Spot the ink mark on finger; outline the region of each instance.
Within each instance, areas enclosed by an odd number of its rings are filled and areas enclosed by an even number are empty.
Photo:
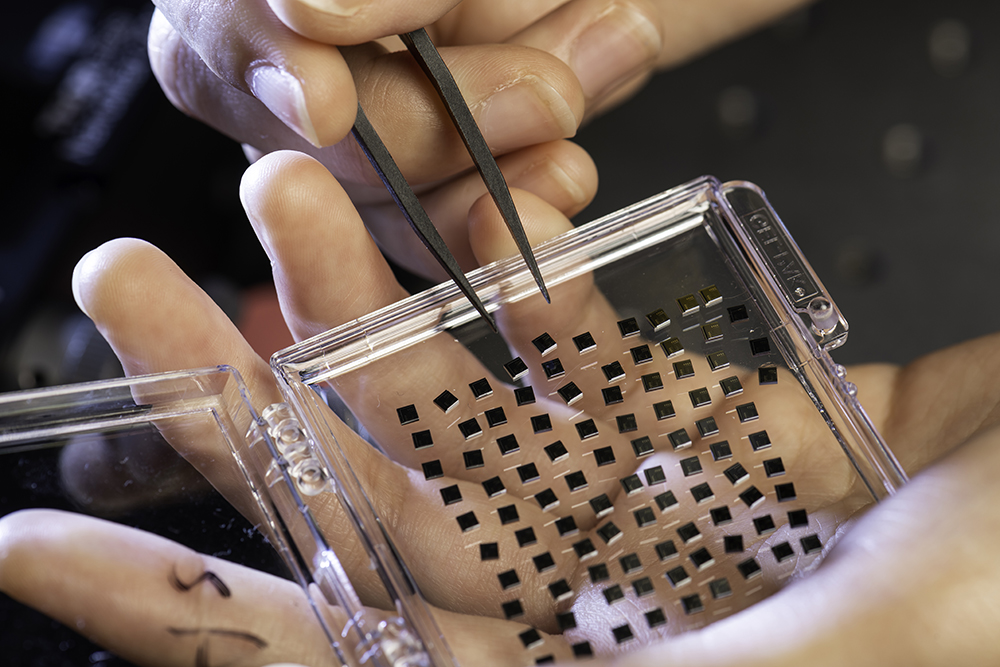
[[[181,581],[175,570],[170,577],[171,584],[178,590],[182,592],[187,592],[202,582],[206,581],[216,588],[221,596],[228,599],[232,594],[230,589],[220,577],[210,570],[207,570],[191,582],[187,583]]]
[[[208,660],[208,652],[206,642],[199,645],[197,650],[195,663],[195,667],[210,667]]]
[[[258,649],[263,649],[268,647],[268,642],[254,634],[247,632],[222,628],[207,628],[203,629],[195,628],[183,628],[167,627],[169,633],[175,636],[185,636],[206,634],[213,636],[218,636],[237,639],[248,642]]]
[[[222,628],[184,628],[168,627],[166,631],[177,637],[194,636],[200,638],[195,658],[195,667],[210,667],[209,652],[212,637],[221,637],[246,642],[256,650],[262,650],[268,647],[268,642],[252,633]]]

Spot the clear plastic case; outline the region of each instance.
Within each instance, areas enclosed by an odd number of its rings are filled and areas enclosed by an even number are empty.
[[[138,430],[165,440],[196,469],[207,457],[232,456],[242,473],[226,483],[251,489],[257,507],[245,507],[310,597],[338,660],[348,665],[458,665],[438,610],[495,619],[489,627],[516,642],[526,665],[625,651],[717,620],[752,605],[816,566],[842,523],[905,482],[905,477],[856,400],[856,390],[827,353],[847,339],[847,323],[757,187],[702,178],[551,240],[535,250],[553,302],[546,305],[519,259],[504,260],[470,274],[470,281],[499,323],[502,335],[494,334],[452,284],[441,286],[275,354],[271,364],[286,402],[255,410],[236,372],[227,367],[10,395],[0,398],[0,447],[11,453],[81,438],[115,438]],[[344,536],[331,529],[330,514],[348,518],[364,550],[343,563],[337,558]],[[135,480],[155,497],[158,478]]]

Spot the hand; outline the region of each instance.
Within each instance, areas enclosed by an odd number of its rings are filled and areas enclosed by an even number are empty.
[[[620,664],[838,664],[940,664],[946,656],[958,657],[965,664],[995,664],[1000,652],[992,633],[999,619],[993,601],[1000,585],[997,502],[1000,491],[992,480],[1000,466],[996,427],[1000,385],[995,379],[1000,338],[993,336],[934,354],[905,368],[870,366],[849,371],[876,423],[910,472],[931,466],[900,494],[868,512],[842,537],[818,571],[731,618],[619,659]],[[248,665],[281,659],[315,664],[323,646],[293,586],[189,552],[134,531],[76,517],[21,513],[0,523],[0,588],[85,632],[131,660],[152,664],[189,664],[198,647],[195,638],[170,635],[163,628],[189,626],[237,630],[264,642],[221,642],[212,655],[243,656]],[[342,190],[320,165],[302,156],[278,152],[249,169],[242,194],[254,226],[274,264],[276,282],[289,327],[300,338],[391,303],[403,295]],[[229,362],[239,367],[260,407],[278,398],[268,366],[253,354],[224,315],[163,254],[140,242],[124,240],[103,246],[82,261],[75,274],[75,293],[132,374]],[[543,649],[527,656],[517,636],[528,626],[500,618],[494,574],[477,554],[457,553],[453,515],[441,511],[440,482],[376,453],[344,427],[337,436],[350,450],[363,483],[382,492],[372,498],[431,602],[461,664],[524,664],[545,653],[571,659],[569,644],[587,636],[586,632],[544,635]],[[321,502],[313,507],[368,604],[384,604],[364,555],[336,507]],[[580,327],[605,304],[584,279],[567,285],[552,301],[562,311],[537,324],[557,337]],[[509,236],[488,200],[472,206],[469,234],[482,262],[513,253]],[[534,196],[516,192],[529,235],[536,241],[569,228],[566,219]],[[508,482],[508,502],[516,504],[525,522],[537,524],[540,552],[556,539],[518,486]],[[210,571],[223,580],[233,594],[227,598],[203,581],[194,594],[178,592],[171,575],[190,583]],[[375,375],[367,396],[411,391],[408,380]],[[488,506],[476,479],[462,472],[457,479],[467,503]],[[449,350],[454,382],[471,376],[473,361]],[[824,490],[843,493],[833,461],[808,462],[833,483]],[[546,622],[541,599],[526,593],[526,622]],[[503,555],[510,537],[484,523],[474,540],[498,540]],[[528,354],[514,322],[500,316],[499,323],[519,353]],[[206,473],[218,485],[230,472],[221,451]],[[411,445],[384,439],[390,457],[401,460]],[[360,397],[362,388],[341,387],[347,401]],[[538,587],[527,566],[522,590]],[[495,563],[497,572],[511,565],[510,559]],[[792,420],[799,405],[786,406]],[[594,636],[599,651],[609,648]]]
[[[465,218],[470,205],[485,191],[461,143],[427,81],[392,35],[426,26],[458,82],[510,184],[542,198],[570,217],[583,208],[594,195],[597,181],[587,155],[559,140],[573,136],[582,119],[630,96],[655,70],[674,65],[806,2],[802,0],[713,1],[681,4],[670,0],[437,0],[430,2],[379,0],[352,2],[281,0],[223,3],[216,0],[159,0],[149,34],[150,59],[157,77],[173,105],[243,143],[251,159],[278,149],[290,148],[310,153],[326,165],[349,193],[377,241],[396,263],[418,274],[442,279],[441,270],[412,233],[400,233],[406,224],[349,133],[359,101],[465,270],[477,265],[466,235]]]

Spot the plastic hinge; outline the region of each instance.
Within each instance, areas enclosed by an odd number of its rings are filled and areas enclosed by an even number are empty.
[[[263,410],[261,416],[265,423],[269,435],[288,466],[288,470],[300,493],[306,496],[314,496],[326,491],[333,491],[331,477],[313,451],[313,445],[303,430],[299,421],[288,404],[283,402],[271,404]]]

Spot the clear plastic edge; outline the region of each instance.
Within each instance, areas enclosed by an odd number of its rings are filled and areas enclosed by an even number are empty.
[[[702,177],[581,227],[539,246],[535,252],[544,275],[565,267],[566,257],[591,243],[626,228],[653,212],[672,208],[680,220],[684,211],[701,214],[712,206],[719,215],[703,218],[724,221],[725,234],[732,238],[750,273],[745,276],[747,284],[760,287],[757,298],[773,307],[769,319],[776,342],[875,500],[884,498],[905,483],[906,476],[855,397],[855,387],[844,380],[843,369],[831,360],[827,351],[845,342],[848,325],[757,186],[740,181],[722,185],[713,177]],[[394,349],[479,317],[453,284],[442,285],[280,351],[270,362],[287,401],[303,416],[312,437],[331,442],[332,459],[319,447],[317,453],[332,473],[342,501],[348,507],[369,552],[398,591],[413,585],[400,565],[390,541],[332,433],[319,434],[311,425],[321,423],[323,418],[315,412],[315,394],[311,388],[345,367],[332,368],[328,352],[354,341],[358,367],[371,360],[365,352]],[[773,257],[767,255],[725,195],[738,191],[754,193],[767,211],[775,238],[780,239],[816,293],[790,294],[787,278],[783,279]],[[534,291],[532,279],[517,257],[486,266],[468,275],[491,312],[500,307],[500,291],[495,285],[504,284],[504,300],[517,300],[517,290]],[[455,664],[423,599],[412,595],[397,595],[400,613],[422,638],[442,639],[433,649],[435,666]],[[409,317],[420,334],[393,330],[400,321]],[[825,311],[818,314],[810,307],[818,296],[825,300]],[[592,267],[583,264],[572,276]],[[380,534],[382,545],[370,538]]]
[[[155,406],[148,402],[128,401],[138,395],[148,395],[159,387],[186,382],[193,383],[193,396],[205,392],[208,378],[227,374],[234,379],[243,403],[253,413],[243,380],[234,368],[223,366],[128,377],[0,394],[0,453],[8,453],[22,448],[31,448],[36,441],[65,438],[76,434],[111,429],[148,422],[152,419],[201,411],[205,407],[177,401],[165,406]]]
[[[388,353],[395,349],[394,343],[413,345],[412,331],[400,331],[396,325],[402,320],[413,319],[413,329],[423,329],[425,338],[480,317],[453,282],[440,285],[277,352],[271,359],[272,370],[282,382],[296,380],[314,384],[323,380],[329,367],[327,351],[341,347],[349,338],[358,341],[358,366],[371,360],[363,353],[377,348]],[[720,181],[710,176],[703,176],[581,226],[534,247],[534,255],[548,284],[549,276],[564,269],[569,257],[579,258],[581,248],[589,248],[602,239],[609,239],[600,249],[606,251],[608,243],[622,243],[614,238],[615,232],[629,227],[648,216],[649,212],[670,210],[678,217],[707,205],[706,196],[718,187]],[[502,301],[511,302],[537,291],[533,277],[518,256],[498,261],[469,273],[468,279],[489,311],[496,312]],[[562,277],[565,281],[593,267],[583,263]]]
[[[161,373],[0,394],[0,454],[10,454],[50,446],[78,435],[105,432],[186,417],[208,418],[228,447],[260,512],[256,526],[282,558],[292,576],[306,594],[338,660],[349,665],[338,645],[337,630],[325,620],[323,607],[309,595],[313,572],[300,561],[298,545],[263,482],[269,466],[275,465],[275,446],[266,436],[266,424],[254,407],[243,379],[235,367],[221,366]],[[267,453],[264,466],[255,466],[252,453],[257,442],[264,442]],[[349,581],[341,569],[336,585],[351,590]],[[278,487],[296,493],[291,480],[286,477]],[[326,573],[334,568],[328,563]]]
[[[900,464],[876,429],[857,398],[857,387],[846,379],[846,369],[832,360],[829,351],[844,344],[849,327],[838,308],[788,232],[762,190],[751,182],[735,181],[721,184],[719,203],[728,209],[729,215],[719,218],[725,221],[753,275],[747,284],[757,286],[764,301],[775,307],[773,335],[789,365],[797,375],[869,491],[879,501],[897,491],[908,479]],[[816,303],[822,304],[823,313],[817,314]],[[756,225],[754,217],[766,218]]]
[[[298,382],[282,386],[289,404],[301,420],[301,425],[310,441],[310,454],[321,462],[330,482],[325,487],[313,489],[311,496],[323,491],[335,493],[351,520],[360,541],[381,577],[386,592],[394,602],[396,614],[406,623],[401,635],[386,637],[391,642],[383,646],[383,631],[389,628],[371,615],[361,604],[353,588],[339,564],[334,551],[313,521],[310,510],[296,489],[297,485],[284,469],[286,483],[279,492],[294,497],[294,505],[287,505],[288,511],[284,513],[295,520],[299,517],[308,523],[320,557],[311,559],[316,579],[336,585],[335,597],[350,617],[349,625],[359,636],[358,650],[364,663],[390,666],[396,664],[385,654],[390,643],[398,650],[400,643],[413,660],[403,664],[448,667],[457,665],[431,612],[412,579],[407,575],[392,544],[344,454],[336,437],[326,426],[326,417],[322,414],[317,395],[305,384]]]
[[[378,567],[399,614],[422,644],[429,663],[437,667],[450,667],[457,664],[426,602],[405,570],[340,445],[330,430],[319,426],[325,422],[312,386],[323,382],[329,368],[328,352],[354,340],[359,366],[370,361],[365,352],[378,349],[384,354],[479,317],[454,284],[448,282],[283,350],[272,356],[271,365],[285,399],[302,421],[302,425],[314,445],[312,455],[322,461],[331,479],[330,491],[334,491],[350,515],[356,531],[369,556]],[[613,246],[626,244],[614,234],[652,216],[656,211],[670,211],[681,222],[688,214],[698,217],[686,226],[701,225],[701,216],[719,182],[714,177],[701,177],[580,227],[535,247],[535,256],[544,275],[561,272],[563,281],[593,268],[585,261],[568,268],[567,257],[577,258],[601,239],[610,239],[601,245],[606,261],[613,257]],[[508,258],[476,270],[467,276],[489,310],[494,311],[502,304],[499,285],[503,285],[503,302],[513,301],[535,292],[534,280],[519,258]],[[321,534],[313,532],[320,552],[333,552]],[[627,232],[627,244],[634,252],[637,233]],[[403,332],[397,324],[408,317],[414,325]],[[304,502],[299,508],[298,516],[311,516]],[[687,227],[680,223],[671,228],[673,234]],[[369,635],[368,643],[374,647],[378,635]],[[651,244],[660,237],[647,239]],[[321,566],[314,558],[313,567]]]
[[[672,209],[679,219],[713,206],[720,215],[704,217],[722,221],[752,273],[747,283],[759,285],[761,301],[772,304],[772,335],[875,498],[883,498],[904,484],[907,477],[858,402],[854,385],[846,381],[844,369],[833,362],[827,351],[843,343],[848,326],[758,187],[744,182],[721,184],[713,177],[702,177],[592,222],[537,247],[536,254],[543,273],[565,267],[565,258],[612,232],[625,229],[653,211]],[[235,425],[244,419],[232,413],[218,416],[219,424],[263,516],[261,527],[306,593],[339,661],[349,665],[359,649],[375,647],[381,626],[369,619],[333,550],[325,541],[291,475],[288,463],[268,430],[268,422],[254,408],[240,374],[229,366],[214,367],[27,391],[0,396],[0,420],[14,403],[44,398],[47,412],[91,402],[94,408],[54,420],[45,415],[16,425],[0,421],[0,453],[33,447],[32,442],[149,421],[154,415],[147,404],[101,406],[100,395],[180,381],[196,382],[219,373],[231,375],[249,419],[247,429],[238,433]],[[336,492],[398,604],[396,611],[423,642],[431,663],[440,667],[456,664],[428,608],[413,586],[333,434],[319,426],[325,419],[318,411],[311,385],[321,381],[325,353],[362,329],[362,340],[384,338],[400,319],[424,311],[429,335],[479,316],[453,284],[445,284],[276,353],[270,363],[284,395],[310,439],[333,443],[333,448],[309,447],[331,476],[326,490]],[[776,230],[833,310],[817,313],[804,298],[791,294],[775,263],[753,238],[755,229],[744,217],[757,211],[734,206],[729,194],[750,192],[762,201]],[[490,310],[500,308],[500,283],[505,301],[534,291],[534,281],[516,257],[475,270],[468,276]],[[350,619],[343,628],[330,621],[323,607],[332,597]],[[306,530],[313,544],[301,545],[292,536]],[[366,664],[383,664],[379,654],[363,653]],[[350,635],[357,644],[345,654],[341,642]],[[176,406],[178,416],[186,409],[204,411],[202,406]],[[314,599],[313,583],[320,587],[326,599]],[[574,271],[589,270],[585,262]]]

